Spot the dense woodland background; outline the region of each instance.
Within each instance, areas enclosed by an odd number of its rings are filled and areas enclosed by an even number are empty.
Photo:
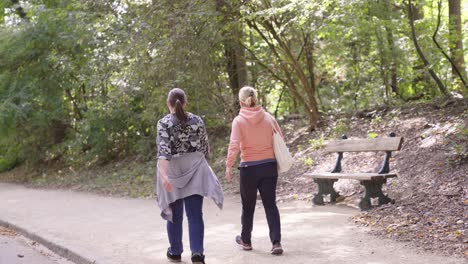
[[[0,173],[21,164],[56,163],[78,167],[99,165],[127,157],[136,157],[141,160],[154,160],[156,121],[166,113],[166,93],[175,86],[187,90],[189,101],[188,110],[201,115],[211,132],[228,127],[237,110],[237,92],[244,84],[258,88],[261,103],[279,118],[295,115],[303,116],[310,130],[320,127],[323,117],[338,113],[348,113],[383,105],[398,106],[413,101],[430,101],[438,97],[462,98],[467,95],[466,61],[468,0],[257,0],[247,1],[223,0],[158,0],[112,1],[90,0],[73,1],[55,0],[1,1],[0,6]]]

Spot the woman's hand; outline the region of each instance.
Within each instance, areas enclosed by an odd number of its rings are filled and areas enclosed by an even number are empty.
[[[164,159],[159,159],[158,161],[159,179],[161,182],[164,188],[167,192],[172,192],[173,188],[172,184],[169,179],[167,174],[169,165],[169,161]]]
[[[167,177],[167,176],[165,177],[160,177],[161,181],[162,179],[162,184],[164,188],[167,192],[172,192],[173,188],[172,184]]]
[[[230,182],[232,181],[232,168],[226,168],[225,176],[227,181]]]

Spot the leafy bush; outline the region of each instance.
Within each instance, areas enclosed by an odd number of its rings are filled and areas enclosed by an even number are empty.
[[[350,129],[348,123],[347,123],[343,120],[339,120],[336,124],[334,130],[334,134],[336,138],[340,138],[341,136],[346,134],[349,130]]]
[[[4,147],[0,147],[0,172],[4,172],[10,170],[22,161],[22,157],[19,146],[17,144],[16,146]]]
[[[312,149],[312,150],[316,150],[322,148],[324,145],[325,138],[322,134],[319,138],[315,139],[313,139],[309,140],[309,144],[311,145]]]
[[[312,166],[314,165],[314,161],[311,157],[307,157],[304,161],[304,165],[308,166]]]

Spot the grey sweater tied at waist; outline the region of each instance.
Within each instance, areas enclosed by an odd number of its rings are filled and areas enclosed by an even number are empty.
[[[202,153],[198,152],[193,152],[191,153],[187,153],[180,156],[174,157],[169,161],[168,177],[173,186],[172,192],[166,192],[159,178],[159,169],[157,169],[157,201],[161,211],[161,217],[164,219],[172,222],[172,211],[169,205],[177,200],[194,195],[199,195],[211,198],[220,209],[223,207],[224,197],[223,191],[217,177],[209,165]]]

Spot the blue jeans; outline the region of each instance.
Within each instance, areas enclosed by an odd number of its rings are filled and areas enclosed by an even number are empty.
[[[204,242],[204,225],[202,208],[203,206],[203,196],[197,195],[194,195],[178,200],[170,204],[173,215],[173,222],[167,221],[167,229],[170,246],[170,253],[174,255],[180,255],[183,251],[182,235],[183,233],[183,215],[184,203],[189,226],[189,230],[190,248],[192,253],[198,253],[203,254],[204,250],[203,246]]]

